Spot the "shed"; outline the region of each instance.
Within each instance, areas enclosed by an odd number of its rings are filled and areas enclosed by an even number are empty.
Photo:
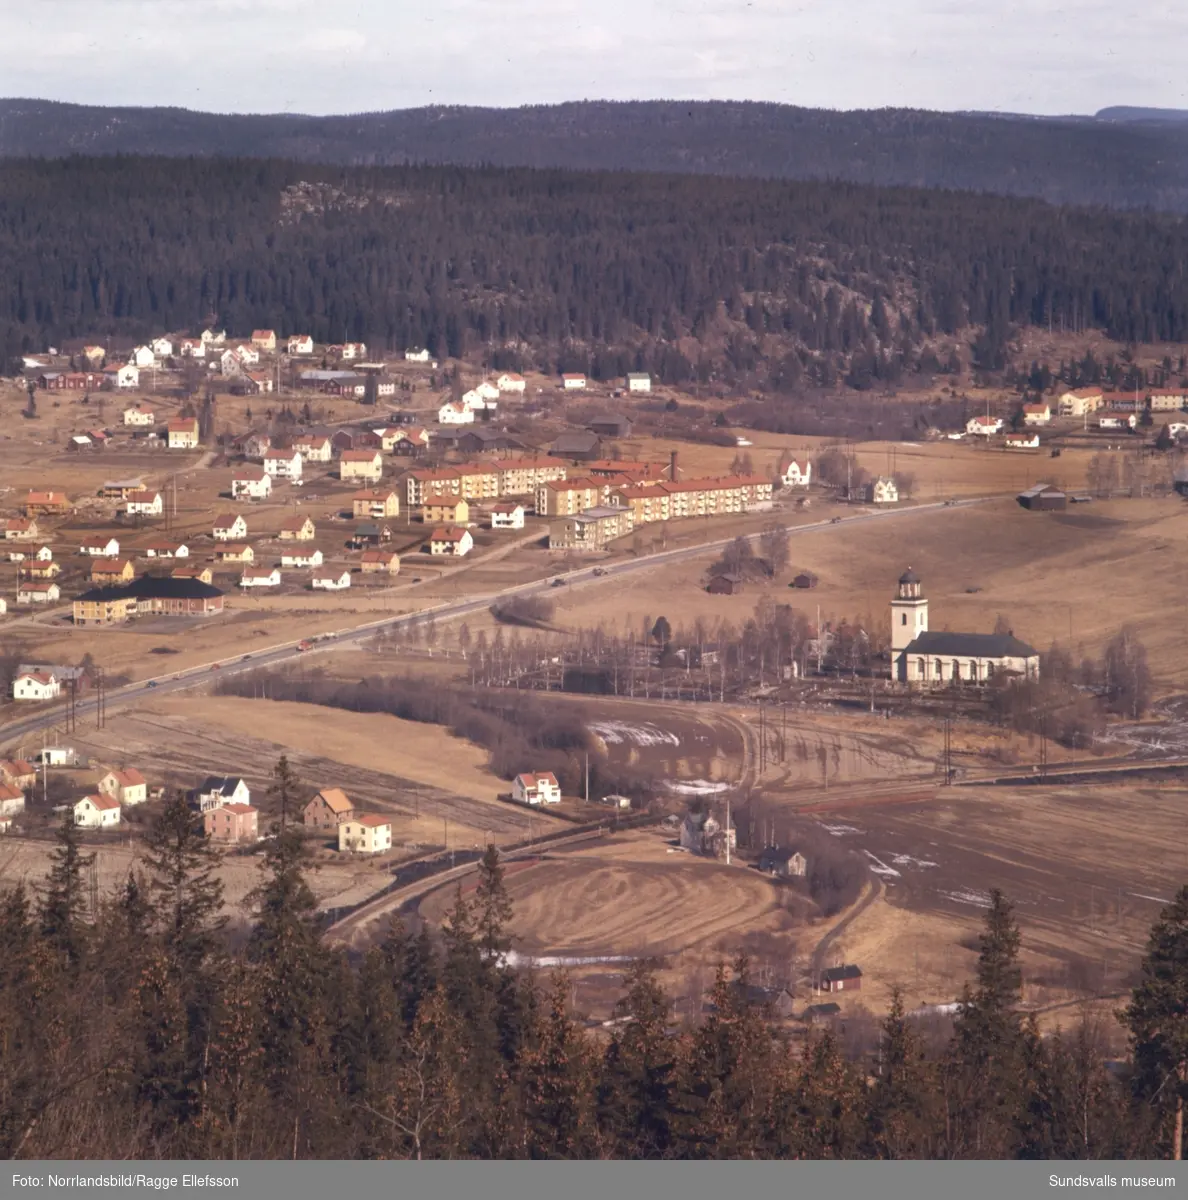
[[[816,587],[819,581],[818,576],[810,572],[801,572],[792,579],[788,586],[799,589],[811,589]]]
[[[1066,494],[1052,485],[1041,483],[1033,486],[1018,495],[1017,501],[1022,507],[1034,511],[1056,511],[1065,510],[1067,503]]]
[[[742,589],[745,581],[742,575],[734,573],[715,574],[705,588],[708,593],[718,595],[734,595]]]
[[[821,991],[830,993],[835,992],[861,990],[863,973],[856,964],[848,964],[822,970],[819,976],[819,986]]]

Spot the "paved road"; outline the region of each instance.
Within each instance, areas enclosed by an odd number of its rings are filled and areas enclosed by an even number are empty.
[[[274,666],[321,651],[338,649],[364,640],[385,629],[405,627],[427,620],[454,620],[486,609],[497,599],[543,593],[553,586],[552,578],[505,589],[495,593],[447,602],[419,612],[369,622],[320,637],[312,651],[298,651],[298,641],[287,642],[240,657],[232,656],[175,673],[136,682],[108,692],[106,702],[108,713],[151,696],[193,689],[230,674]],[[737,534],[710,542],[668,550],[600,567],[586,566],[554,576],[576,585],[599,579],[611,579],[651,569],[658,565],[687,560],[730,545]],[[796,536],[876,521],[889,522],[948,507],[958,509],[985,502],[992,497],[926,504],[788,526],[789,535]],[[57,705],[0,725],[0,740],[6,743],[18,742],[62,721],[62,704]],[[76,714],[80,720],[95,712],[96,700],[89,698],[78,702]]]

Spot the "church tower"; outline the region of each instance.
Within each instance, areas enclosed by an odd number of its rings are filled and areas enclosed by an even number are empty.
[[[892,678],[907,681],[906,661],[903,652],[914,639],[928,630],[928,602],[922,593],[922,585],[919,576],[910,568],[899,578],[896,596],[891,603],[891,617],[892,621],[891,638]]]

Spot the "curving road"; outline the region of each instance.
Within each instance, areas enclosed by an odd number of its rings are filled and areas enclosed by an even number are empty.
[[[210,683],[215,677],[277,665],[321,651],[336,649],[368,638],[382,630],[413,625],[431,617],[438,621],[456,619],[488,608],[496,600],[516,595],[530,595],[547,591],[557,577],[569,584],[606,580],[654,568],[654,566],[698,557],[731,544],[737,534],[706,543],[657,552],[640,558],[598,566],[585,566],[547,579],[516,586],[498,592],[448,602],[414,613],[368,622],[319,637],[313,649],[301,652],[296,639],[240,657],[230,656],[185,670],[133,683],[107,692],[106,707],[109,712],[148,697],[192,689]],[[799,536],[840,526],[897,520],[947,507],[958,509],[986,502],[994,496],[933,503],[787,526],[790,536]],[[62,721],[62,706],[58,702],[51,707],[0,725],[0,742],[15,742]],[[79,700],[75,714],[80,718],[96,710],[95,699]]]

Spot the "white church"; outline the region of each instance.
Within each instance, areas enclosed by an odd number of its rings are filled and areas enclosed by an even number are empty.
[[[891,602],[891,642],[892,678],[900,682],[921,686],[960,682],[983,684],[1002,676],[1015,679],[1039,678],[1039,654],[1035,649],[1010,634],[989,634],[930,631],[928,627],[928,600],[923,596],[920,577],[910,567],[899,579],[896,597]]]

